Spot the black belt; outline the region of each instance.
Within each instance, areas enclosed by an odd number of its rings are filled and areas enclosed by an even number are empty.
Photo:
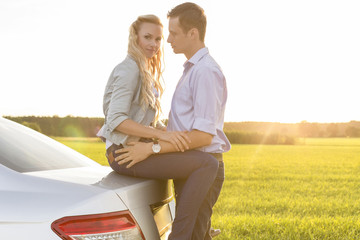
[[[208,153],[213,156],[219,161],[223,161],[223,154],[221,153]]]

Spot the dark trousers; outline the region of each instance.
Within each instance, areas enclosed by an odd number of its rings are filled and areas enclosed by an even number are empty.
[[[216,202],[220,194],[225,177],[224,165],[224,161],[219,161],[219,166],[216,177],[211,186],[205,198],[200,207],[196,221],[193,231],[191,240],[209,240],[213,238],[210,235],[212,209]],[[181,180],[174,180],[175,189],[177,197],[177,201],[181,197],[185,181]]]
[[[224,162],[220,160],[217,175],[208,193],[199,210],[198,216],[194,228],[192,236],[192,240],[209,240],[213,238],[210,235],[211,221],[212,209],[216,202],[219,196],[224,182],[225,176],[224,166]]]
[[[187,240],[191,239],[193,229],[197,219],[199,210],[209,190],[215,179],[218,168],[218,160],[211,155],[200,151],[193,150],[182,153],[171,153],[154,155],[128,169],[125,164],[121,165],[114,161],[108,161],[113,170],[121,174],[143,178],[160,179],[166,179],[183,180],[184,183],[180,199],[176,202],[176,213],[172,228],[172,231],[168,239],[171,240]]]

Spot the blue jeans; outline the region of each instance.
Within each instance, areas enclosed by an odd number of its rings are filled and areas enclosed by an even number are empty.
[[[194,226],[198,216],[199,209],[203,202],[215,178],[218,168],[218,161],[210,154],[194,150],[181,153],[170,153],[154,155],[128,169],[125,164],[121,165],[114,161],[108,161],[113,170],[120,174],[144,178],[159,179],[169,179],[180,180],[184,183],[181,196],[176,203],[176,213],[171,232],[168,240],[190,240]],[[118,156],[115,153],[114,157]]]

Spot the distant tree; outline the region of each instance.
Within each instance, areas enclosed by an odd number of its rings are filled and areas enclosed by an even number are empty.
[[[41,132],[41,128],[40,127],[37,123],[33,122],[27,122],[25,121],[21,123],[23,125],[32,129],[36,131]]]
[[[318,123],[312,123],[305,121],[303,121],[299,123],[298,128],[299,133],[301,137],[318,137],[320,134],[320,127]]]
[[[349,137],[360,137],[360,128],[359,128],[352,126],[348,126],[345,131],[346,136]]]
[[[305,121],[301,121],[298,126],[298,131],[300,136],[303,137],[308,137],[307,134],[308,134],[307,129],[308,122],[304,120]]]
[[[318,123],[311,123],[310,130],[311,133],[313,137],[319,137],[320,135],[320,127]]]
[[[318,136],[321,137],[325,137],[325,131],[321,130],[319,130]]]
[[[338,133],[339,129],[337,124],[336,123],[332,123],[328,125],[326,129],[327,133],[329,137],[338,137]]]
[[[225,133],[231,144],[285,144],[289,145],[291,144],[295,144],[295,139],[296,138],[278,134],[272,134],[266,135],[262,133],[255,132],[251,132],[229,131],[225,131]]]

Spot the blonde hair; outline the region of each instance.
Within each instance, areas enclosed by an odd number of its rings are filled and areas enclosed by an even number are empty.
[[[144,15],[138,17],[136,21],[130,26],[129,32],[128,54],[133,57],[137,64],[139,68],[142,79],[141,90],[141,103],[145,106],[149,105],[154,108],[156,112],[153,123],[154,127],[158,121],[160,116],[162,112],[160,102],[159,100],[163,93],[164,88],[163,85],[162,75],[163,45],[159,50],[152,58],[148,59],[143,52],[138,44],[138,33],[142,23],[151,23],[159,25],[163,27],[162,23],[158,17],[154,15]],[[154,94],[153,87],[155,88],[159,95],[157,99]]]

